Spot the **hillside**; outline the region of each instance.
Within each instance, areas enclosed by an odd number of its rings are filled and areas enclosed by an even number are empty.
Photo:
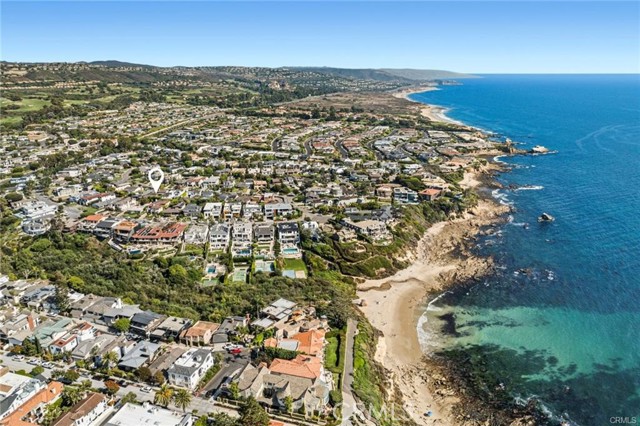
[[[451,79],[478,78],[473,75],[460,73],[444,70],[431,70],[409,69],[380,69],[379,71],[398,77],[414,81],[423,81],[432,80]]]

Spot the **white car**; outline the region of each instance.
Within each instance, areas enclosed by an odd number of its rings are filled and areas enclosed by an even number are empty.
[[[148,386],[146,386],[142,388],[141,391],[145,393],[150,393],[152,390],[152,388]]]

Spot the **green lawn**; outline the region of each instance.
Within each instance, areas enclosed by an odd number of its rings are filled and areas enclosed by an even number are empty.
[[[36,98],[23,98],[21,101],[15,102],[5,98],[0,98],[0,107],[4,107],[8,105],[17,105],[20,107],[18,109],[5,111],[4,113],[10,114],[17,113],[21,113],[35,111],[42,109],[46,105],[50,105],[50,101]]]
[[[307,269],[305,264],[303,260],[301,259],[284,259],[284,265],[283,269],[287,270],[288,269],[296,271],[303,271],[307,272]]]
[[[13,115],[15,116],[4,116],[4,113],[1,119],[0,117],[0,125],[4,124],[5,125],[10,125],[18,123],[23,119],[19,116]]]
[[[89,103],[89,101],[85,100],[64,100],[62,104],[66,107],[76,104],[80,104],[81,105]]]
[[[96,213],[98,209],[97,209],[93,207],[85,207],[82,212],[81,217],[86,217],[92,215]]]

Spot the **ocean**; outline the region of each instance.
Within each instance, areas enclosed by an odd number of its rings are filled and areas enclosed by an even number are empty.
[[[499,271],[481,283],[470,284],[450,291],[428,306],[418,326],[421,343],[434,349],[455,349],[486,355],[484,368],[518,401],[525,402],[535,396],[556,420],[580,426],[640,423],[640,75],[485,75],[477,79],[462,79],[462,85],[443,86],[438,90],[411,95],[412,100],[446,107],[448,117],[511,139],[522,149],[541,144],[558,153],[498,158],[512,168],[497,178],[505,186],[490,195],[514,208],[508,223],[478,241],[477,254],[494,257]],[[455,333],[443,334],[443,314],[453,314]],[[542,211],[556,217],[553,223],[536,222]]]

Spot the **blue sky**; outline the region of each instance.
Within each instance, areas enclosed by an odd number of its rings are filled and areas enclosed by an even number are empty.
[[[319,66],[445,69],[463,72],[489,73],[640,73],[640,3],[636,1],[618,2],[572,1],[568,2],[480,1],[351,2],[345,1],[261,2],[83,1],[68,2],[52,1],[38,2],[1,0],[1,59],[9,61],[86,61],[111,59],[164,66],[179,65]]]

